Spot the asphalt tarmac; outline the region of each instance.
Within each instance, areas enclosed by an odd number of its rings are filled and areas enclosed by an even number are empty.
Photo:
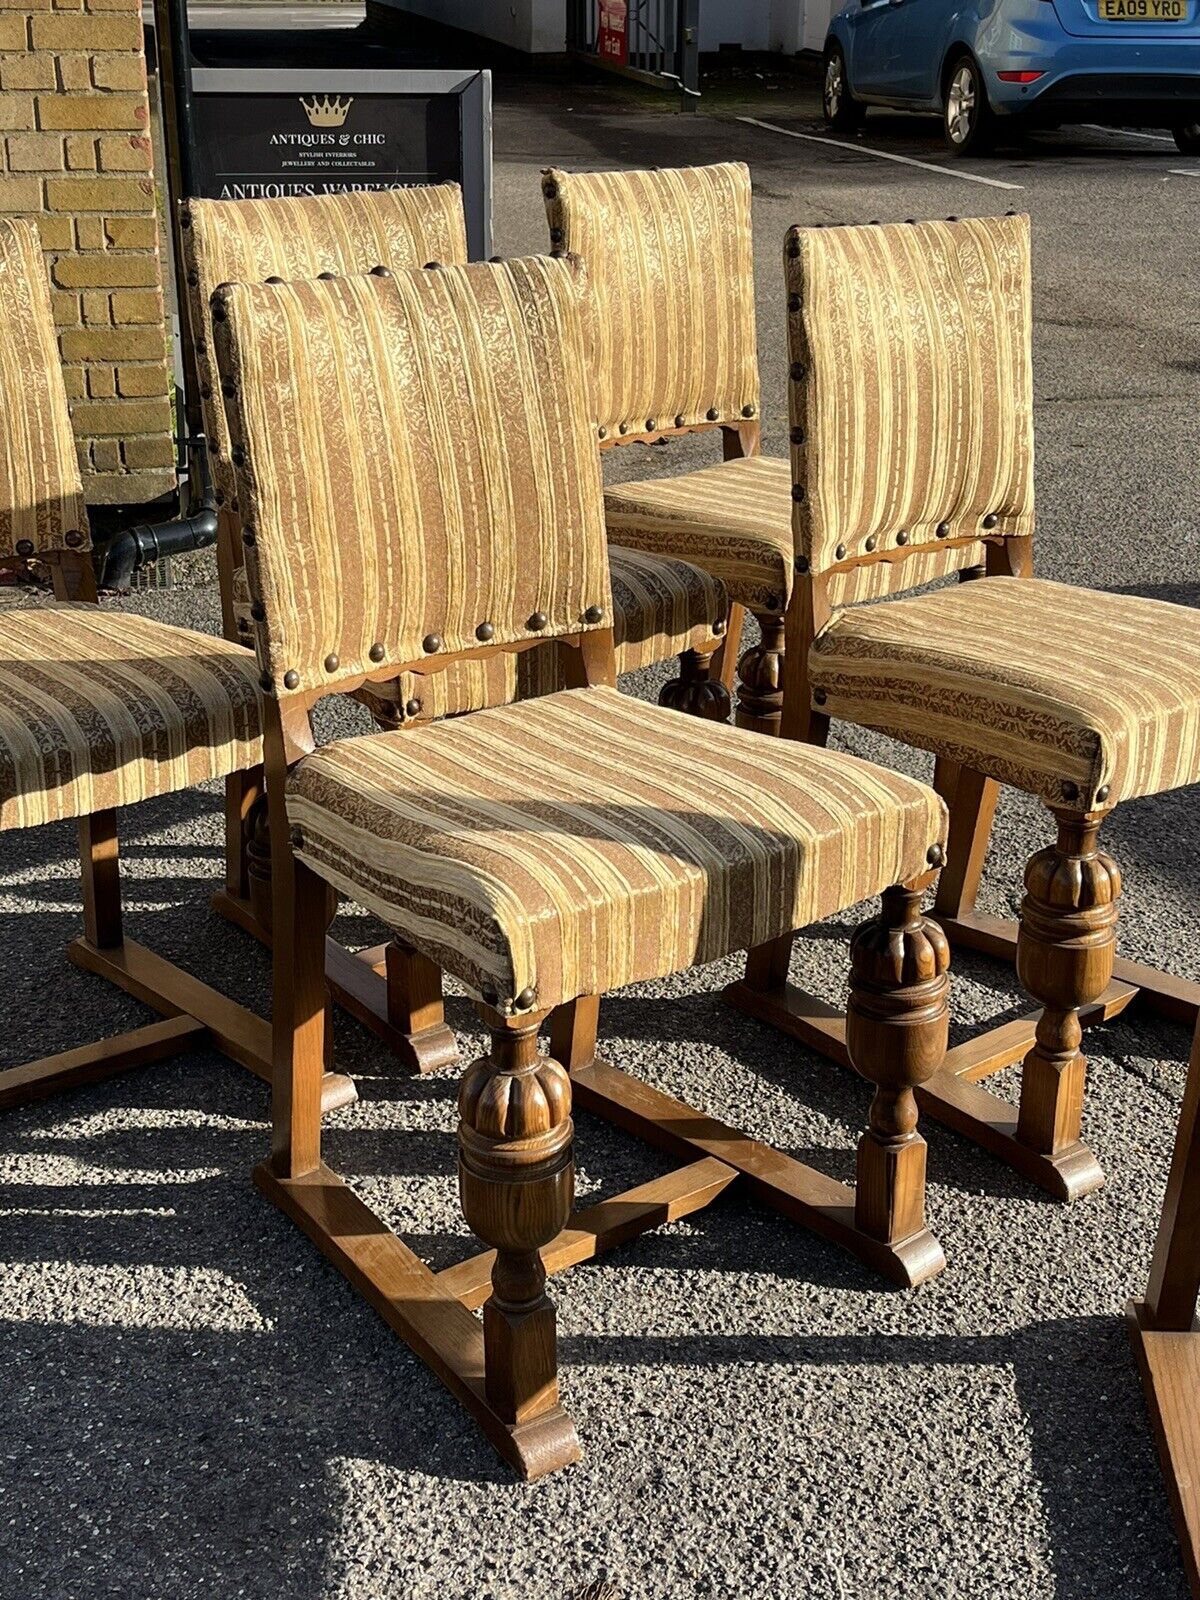
[[[1183,1600],[1186,1591],[1121,1312],[1148,1267],[1190,1041],[1184,1031],[1138,1013],[1093,1032],[1085,1133],[1109,1175],[1105,1189],[1068,1208],[1052,1203],[973,1147],[928,1122],[931,1220],[950,1261],[945,1275],[914,1293],[893,1292],[836,1250],[737,1197],[557,1280],[562,1390],[586,1451],[579,1467],[530,1487],[515,1482],[446,1392],[248,1181],[266,1142],[266,1092],[236,1067],[204,1050],[0,1120],[0,1594],[7,1600],[260,1600],[552,1600],[604,1580],[618,1600],[1001,1600]],[[880,116],[848,150],[825,142],[806,86],[746,78],[686,117],[623,90],[501,80],[496,100],[496,248],[507,255],[545,246],[538,168],[749,161],[753,176],[766,449],[786,449],[781,244],[787,224],[1028,210],[1033,217],[1040,573],[1079,584],[1196,605],[1200,342],[1195,265],[1200,168],[1154,138],[1069,129],[960,168],[942,156],[935,125]],[[860,1082],[720,1004],[737,961],[611,996],[600,1021],[609,1058],[846,1179],[868,1098]],[[370,1035],[343,1021],[338,1063],[359,1077],[360,1103],[329,1118],[329,1158],[439,1266],[469,1249],[454,1190],[454,1071],[418,1083],[396,1076]],[[8,990],[6,1057],[14,1061],[147,1020],[144,1010],[66,965],[60,951],[80,924],[71,827],[0,838],[0,941]],[[130,931],[250,1005],[269,1006],[268,958],[206,909],[221,870],[220,796],[209,790],[149,803],[124,819]],[[1125,873],[1122,952],[1198,979],[1194,790],[1123,806],[1104,832]],[[983,906],[1010,914],[1026,857],[1050,838],[1047,814],[1025,797],[1005,795],[989,859]],[[614,1193],[663,1168],[658,1157],[589,1117],[578,1119],[581,1195]],[[1009,971],[964,957],[955,969],[955,1036],[1024,1008]],[[838,998],[851,914],[798,940],[794,976]],[[612,476],[681,471],[712,456],[703,440],[609,457]],[[181,622],[216,627],[211,585],[148,593],[127,602]],[[924,774],[929,758],[842,727],[837,744]],[[476,1045],[472,1013],[451,1002],[467,1055]]]

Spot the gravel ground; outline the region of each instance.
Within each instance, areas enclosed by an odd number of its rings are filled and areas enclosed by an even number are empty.
[[[1049,1202],[969,1145],[930,1124],[930,1214],[951,1266],[914,1294],[888,1290],[846,1256],[736,1198],[557,1280],[564,1399],[581,1429],[584,1463],[534,1487],[516,1484],[442,1388],[248,1181],[267,1137],[262,1086],[208,1051],[6,1116],[0,1126],[0,1358],[7,1415],[0,1439],[0,1594],[12,1598],[360,1600],[463,1596],[550,1600],[604,1579],[621,1600],[753,1597],[1179,1600],[1185,1589],[1120,1310],[1145,1279],[1183,1079],[1186,1033],[1140,1014],[1094,1033],[1085,1134],[1110,1174],[1107,1188],[1069,1209]],[[748,159],[754,172],[767,449],[785,448],[779,246],[786,223],[1029,207],[1035,219],[1041,572],[1056,577],[1195,604],[1197,446],[1194,244],[1200,189],[1165,145],[1073,131],[972,170],[1023,186],[1008,192],[736,124],[738,110],[811,131],[813,103],[793,84],[713,97],[721,118],[665,116],[634,94],[506,83],[497,98],[497,248],[508,253],[542,246],[536,167]],[[611,997],[601,1019],[609,1057],[845,1178],[868,1099],[859,1082],[718,1003],[737,961]],[[330,1159],[438,1265],[467,1251],[453,1180],[454,1072],[415,1083],[394,1075],[367,1033],[342,1023],[339,1062],[359,1079],[361,1102],[329,1118]],[[72,829],[57,827],[0,840],[0,939],[8,974],[10,1060],[144,1021],[141,1009],[60,959],[79,922]],[[268,960],[206,910],[221,857],[219,796],[210,789],[145,805],[125,821],[130,931],[251,1005],[268,1004]],[[1126,873],[1123,950],[1197,977],[1190,792],[1125,806],[1105,832]],[[583,1195],[610,1194],[662,1169],[658,1157],[584,1116],[577,1146]],[[1024,859],[1050,835],[1036,804],[1004,797],[983,903],[1011,910]],[[1021,1007],[1010,973],[962,958],[956,967],[955,1035]],[[838,996],[851,914],[797,943],[795,976]],[[211,588],[162,590],[128,602],[181,622],[216,626]],[[925,126],[886,118],[868,126],[867,145],[941,163]],[[613,475],[682,470],[704,453],[702,444],[611,459]],[[927,758],[842,729],[844,746],[919,773]],[[473,1016],[456,1000],[451,1014],[470,1053]]]

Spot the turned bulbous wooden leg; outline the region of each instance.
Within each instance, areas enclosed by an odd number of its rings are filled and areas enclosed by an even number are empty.
[[[920,893],[897,885],[884,892],[880,916],[858,928],[853,938],[851,991],[847,1017],[847,1047],[854,1068],[876,1085],[868,1129],[859,1144],[857,1165],[856,1223],[870,1235],[892,1245],[925,1231],[926,1143],[917,1131],[918,1113],[914,1091],[941,1067],[948,1041],[949,944],[940,926],[922,915]]]
[[[659,696],[659,703],[664,706],[708,720],[727,722],[731,711],[731,697],[726,685],[711,672],[715,652],[705,654],[690,650],[680,655],[680,675],[663,686]]]
[[[756,614],[760,625],[762,640],[744,652],[738,663],[736,726],[777,736],[781,727],[783,703],[785,620],[783,616]]]
[[[395,731],[405,727],[405,719],[399,704],[379,696],[373,696],[369,707],[373,721],[381,731]]]
[[[561,1064],[537,1052],[537,1022],[521,1026],[492,1028],[492,1052],[466,1070],[459,1097],[459,1183],[462,1209],[472,1230],[497,1252],[490,1297],[484,1307],[485,1389],[489,1403],[505,1422],[520,1425],[558,1407],[555,1312],[545,1289],[545,1274],[539,1251],[564,1229],[572,1209],[574,1180],[570,1080]]]
[[[273,899],[271,845],[268,802],[265,793],[252,806],[246,820],[245,832],[246,871],[252,910],[261,928],[270,936],[273,926]]]
[[[1017,948],[1017,974],[1023,986],[1044,1008],[1036,1028],[1036,1041],[1023,1064],[1017,1138],[1042,1154],[1057,1155],[1080,1142],[1086,1071],[1078,1011],[1100,997],[1113,977],[1121,875],[1115,861],[1096,846],[1103,813],[1080,814],[1054,807],[1059,829],[1056,844],[1035,854],[1027,865]]]

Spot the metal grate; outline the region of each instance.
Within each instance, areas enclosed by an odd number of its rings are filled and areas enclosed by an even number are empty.
[[[699,0],[568,0],[568,50],[607,68],[660,88],[675,89],[686,98],[699,96]]]

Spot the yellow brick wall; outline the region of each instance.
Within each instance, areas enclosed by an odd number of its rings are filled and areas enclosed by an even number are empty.
[[[141,503],[167,492],[174,483],[162,280],[140,0],[0,0],[0,212],[37,219],[41,229],[87,498],[92,504]]]

